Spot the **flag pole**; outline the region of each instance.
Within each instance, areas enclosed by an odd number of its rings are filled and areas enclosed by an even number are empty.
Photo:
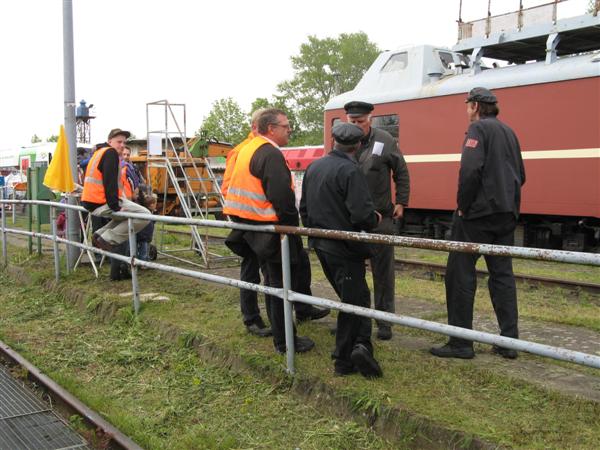
[[[74,66],[73,23],[73,15],[72,0],[63,0],[63,38],[64,92],[64,116],[65,130],[69,147],[71,172],[74,180],[77,180],[77,149],[75,115],[75,89]],[[67,238],[72,241],[79,242],[79,228],[77,212],[69,209],[67,212]],[[73,269],[75,262],[79,255],[80,249],[74,246],[68,244],[67,249],[67,262],[69,270]],[[75,197],[69,196],[69,204],[77,204]]]

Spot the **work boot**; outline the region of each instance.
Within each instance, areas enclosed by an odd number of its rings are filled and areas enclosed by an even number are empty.
[[[351,354],[351,360],[354,365],[365,378],[375,378],[382,377],[383,373],[379,364],[368,349],[362,344],[356,344]]]
[[[378,325],[377,338],[380,340],[390,340],[392,337],[392,333],[391,326],[387,325],[380,325],[379,327]]]
[[[101,249],[108,252],[112,252],[114,246],[107,241],[102,238],[99,234],[95,233],[94,233],[92,237],[92,245],[97,248]]]
[[[334,363],[334,376],[346,376],[357,373],[359,371],[354,364],[350,361],[336,359]]]
[[[493,345],[492,349],[492,353],[497,354],[507,359],[515,359],[519,356],[518,355],[517,351],[510,349]]]
[[[270,327],[267,327],[260,315],[259,317],[252,322],[253,323],[246,324],[246,328],[249,333],[261,337],[268,337],[272,335],[272,331]]]
[[[312,306],[309,310],[301,315],[296,314],[296,319],[298,323],[307,321],[316,320],[320,319],[330,314],[330,309],[324,308],[326,309],[319,308]]]
[[[430,353],[435,356],[445,358],[473,359],[475,355],[473,348],[468,346],[464,347],[457,347],[448,343],[440,347],[434,347],[430,349]]]
[[[307,337],[295,336],[295,343],[294,347],[295,349],[295,353],[302,353],[310,351],[315,345],[314,341]],[[281,354],[286,353],[286,345],[276,347],[276,351]]]

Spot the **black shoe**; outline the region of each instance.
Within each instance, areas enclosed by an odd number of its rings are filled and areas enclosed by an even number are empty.
[[[351,361],[336,360],[334,363],[334,376],[346,376],[358,373],[358,370]]]
[[[434,347],[430,349],[430,353],[435,356],[445,358],[450,358],[471,359],[475,357],[474,351],[472,347],[456,347],[449,344],[445,344],[444,346],[438,347]]]
[[[247,331],[252,334],[261,337],[268,337],[272,335],[272,331],[269,326],[268,328],[260,316],[254,322],[246,325]]]
[[[380,340],[390,340],[392,337],[392,331],[390,326],[387,326],[383,325],[385,326],[379,326],[378,329],[377,334],[377,338]]]
[[[381,368],[369,350],[362,344],[356,344],[351,354],[351,361],[365,378],[377,378],[383,375]]]
[[[518,355],[517,351],[510,349],[493,345],[492,349],[492,353],[497,354],[507,359],[515,359],[519,356]]]
[[[307,337],[296,336],[294,348],[295,348],[295,353],[302,353],[310,351],[315,345],[314,341]],[[285,345],[278,347],[276,347],[276,351],[281,354],[286,353],[286,346]]]
[[[311,307],[308,312],[301,315],[296,315],[297,322],[299,323],[313,320],[317,320],[322,318],[330,314],[330,309],[324,309],[315,307]]]
[[[113,245],[109,243],[109,242],[105,240],[99,235],[95,233],[94,233],[92,237],[92,245],[97,248],[101,249],[108,252],[112,252],[113,248]]]

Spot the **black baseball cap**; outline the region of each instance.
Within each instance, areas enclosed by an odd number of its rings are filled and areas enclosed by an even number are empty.
[[[497,99],[495,95],[488,89],[483,87],[475,87],[470,91],[465,103],[472,102],[476,102],[487,103],[492,104],[497,103]]]

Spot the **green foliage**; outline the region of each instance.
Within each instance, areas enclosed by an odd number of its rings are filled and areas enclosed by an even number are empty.
[[[315,36],[309,36],[309,42],[301,45],[299,55],[291,56],[292,64],[295,74],[292,80],[284,81],[278,85],[278,93],[275,98],[296,112],[296,128],[299,135],[297,139],[302,140],[304,144],[319,144],[323,142],[323,112],[325,104],[335,95],[353,89],[368,68],[380,52],[376,44],[370,42],[367,35],[363,32],[349,34],[343,33],[337,38],[330,38],[320,39]]]
[[[33,144],[37,143],[42,142],[42,139],[36,134],[34,134],[31,139],[31,143]]]
[[[58,142],[59,135],[52,135],[46,139],[46,142]]]
[[[230,97],[215,101],[209,114],[203,120],[200,130],[198,130],[197,135],[202,131],[210,138],[215,138],[221,141],[236,144],[245,139],[250,130],[249,120],[248,116],[240,107],[237,102]]]
[[[586,13],[591,14],[593,14],[595,10],[595,6],[596,0],[588,0],[588,5],[586,9]]]

